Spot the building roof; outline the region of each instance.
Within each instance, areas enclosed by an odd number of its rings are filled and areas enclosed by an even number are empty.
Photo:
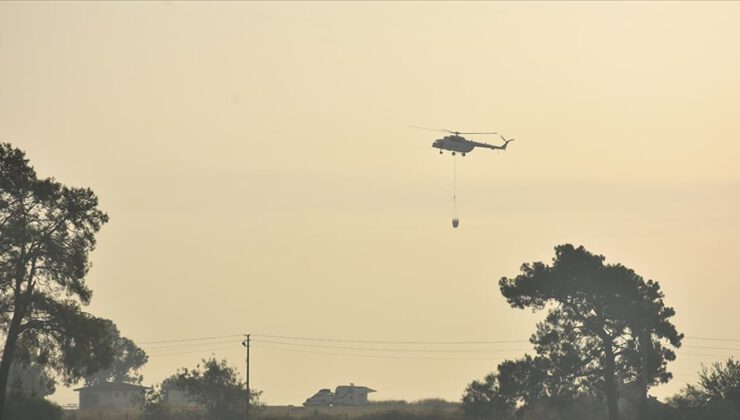
[[[353,384],[351,385],[343,385],[337,386],[336,390],[337,392],[341,389],[342,390],[352,390],[352,389],[360,391],[365,391],[369,393],[372,392],[377,392],[377,391],[365,386],[356,386]]]
[[[151,388],[138,385],[120,382],[106,382],[79,388],[73,390],[76,391],[138,391],[142,391]]]

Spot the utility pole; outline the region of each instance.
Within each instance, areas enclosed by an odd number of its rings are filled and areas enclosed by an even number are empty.
[[[246,339],[242,343],[243,346],[246,347],[246,388],[247,392],[246,411],[246,419],[250,418],[251,391],[250,388],[250,346],[251,334],[246,334]]]

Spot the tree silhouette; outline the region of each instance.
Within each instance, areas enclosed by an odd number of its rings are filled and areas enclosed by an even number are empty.
[[[119,330],[112,321],[108,321],[107,329],[109,335],[108,339],[112,346],[113,354],[113,359],[111,365],[91,375],[85,377],[85,384],[88,386],[111,381],[137,384],[141,384],[143,378],[138,371],[148,360],[148,355],[131,340],[125,337],[121,336]]]
[[[0,145],[0,331],[6,336],[0,366],[0,419],[4,408],[10,365],[18,358],[30,358],[57,371],[65,382],[72,382],[109,364],[112,358],[112,349],[106,339],[106,321],[82,312],[79,305],[90,303],[91,292],[84,282],[90,266],[88,256],[95,246],[95,234],[108,219],[107,215],[97,208],[98,199],[90,189],[65,187],[51,178],[39,179],[22,151],[5,143]]]
[[[500,291],[512,307],[543,310],[550,304],[546,321],[538,326],[538,333],[532,338],[538,350],[544,357],[575,352],[581,360],[573,366],[573,378],[591,377],[590,383],[599,385],[605,393],[610,420],[617,420],[619,416],[617,404],[617,380],[636,380],[638,375],[642,378],[645,391],[651,384],[667,381],[672,376],[666,369],[667,362],[675,359],[675,353],[664,344],[679,347],[683,337],[669,321],[674,314],[673,309],[665,306],[659,284],[651,280],[646,281],[633,271],[619,264],[604,264],[605,257],[592,254],[584,248],[567,244],[555,247],[555,256],[550,266],[540,262],[523,264],[519,275],[514,278],[503,278],[499,281]],[[644,341],[644,347],[640,347],[639,341]]]
[[[677,394],[667,399],[667,403],[683,412],[686,420],[711,420],[715,419],[740,420],[740,362],[730,358],[723,362],[716,362],[708,367],[703,366],[699,374],[699,381],[697,385],[687,385]]]
[[[512,418],[516,407],[517,399],[516,388],[506,385],[511,385],[511,382],[504,384],[500,379],[503,375],[492,373],[485,377],[483,381],[475,380],[466,387],[462,400],[462,407],[466,418],[477,419],[489,419],[493,418],[502,419]]]
[[[707,396],[709,400],[726,400],[732,403],[738,411],[740,408],[740,362],[731,358],[723,363],[716,362],[712,364],[710,368],[704,367],[700,373],[700,384]]]

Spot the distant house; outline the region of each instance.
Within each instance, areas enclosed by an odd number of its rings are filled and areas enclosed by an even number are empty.
[[[334,393],[327,389],[322,389],[304,402],[303,406],[327,406],[364,405],[368,403],[368,393],[377,391],[364,386],[357,386],[351,384],[337,386]]]
[[[108,382],[75,389],[79,394],[79,410],[106,409],[118,409],[123,410],[143,408],[145,393],[148,388],[142,386],[119,382]]]
[[[306,400],[303,404],[305,406],[330,406],[332,403],[333,394],[329,388],[319,390],[316,394]]]

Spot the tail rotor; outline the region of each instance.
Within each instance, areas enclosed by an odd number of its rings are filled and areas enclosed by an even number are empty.
[[[506,149],[507,146],[509,142],[515,141],[515,138],[507,139],[502,135],[500,135],[501,138],[504,142],[504,146],[503,144],[502,149]]]

